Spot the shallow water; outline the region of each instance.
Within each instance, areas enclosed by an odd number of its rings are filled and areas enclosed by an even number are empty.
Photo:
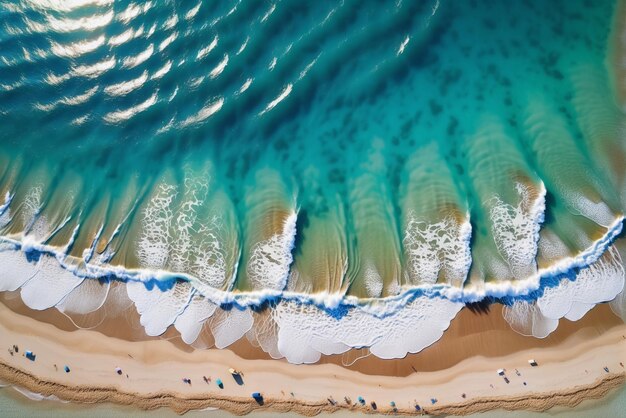
[[[174,418],[180,416],[166,409],[146,412],[113,405],[98,405],[92,406],[63,404],[53,401],[30,401],[8,388],[1,388],[0,393],[0,410],[8,416],[23,417],[43,417],[47,418],[68,417],[77,417],[84,416],[87,412],[90,416],[109,417],[129,417],[136,418],[145,417]],[[622,387],[613,391],[604,399],[585,401],[575,408],[569,408],[557,407],[542,413],[523,411],[506,411],[506,415],[518,418],[529,418],[551,416],[585,418],[590,416],[603,417],[616,417],[621,415],[626,407],[626,387]],[[232,417],[236,416],[224,411],[215,410],[190,412],[184,416],[192,417],[200,415],[211,417]],[[278,416],[286,418],[297,418],[302,416],[294,413],[283,413],[253,412],[247,416],[255,418],[261,418]],[[338,412],[333,414],[323,413],[316,416],[320,417],[355,417],[355,412]],[[468,415],[470,417],[496,417],[501,416],[503,411],[498,410],[490,412]]]
[[[36,310],[55,306],[70,315],[84,315],[112,302],[108,281],[124,281],[148,335],[159,335],[173,324],[189,344],[226,346],[244,335],[273,355],[295,362],[315,362],[320,356],[365,346],[381,357],[401,357],[435,342],[465,303],[489,298],[509,305],[505,315],[516,331],[542,337],[552,332],[561,317],[579,318],[597,303],[613,299],[623,289],[624,271],[620,250],[610,246],[621,230],[626,198],[626,146],[623,107],[613,86],[622,82],[619,62],[624,50],[612,51],[621,29],[613,26],[614,2],[529,1],[506,5],[499,2],[400,1],[381,7],[378,3],[224,2],[220,4],[110,1],[46,2],[25,0],[0,4],[0,196],[6,196],[0,215],[0,234],[5,237],[0,256],[0,290],[19,290],[24,303]],[[269,305],[270,315],[250,310]]]

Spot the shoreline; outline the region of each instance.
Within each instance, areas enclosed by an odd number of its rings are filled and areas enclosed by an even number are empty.
[[[230,350],[209,350],[183,351],[169,340],[128,341],[106,336],[96,331],[66,331],[15,312],[0,303],[0,332],[7,337],[5,344],[19,343],[20,355],[10,356],[4,346],[0,353],[0,379],[7,383],[38,393],[80,403],[110,402],[147,410],[166,407],[180,414],[192,410],[214,407],[240,415],[256,410],[283,412],[290,411],[309,416],[342,410],[384,414],[392,412],[389,401],[395,401],[398,414],[415,415],[414,400],[427,412],[434,415],[461,415],[498,409],[542,411],[558,406],[575,406],[584,400],[602,398],[612,389],[626,383],[626,371],[619,364],[626,362],[626,324],[605,325],[611,312],[606,305],[593,309],[587,321],[581,320],[577,329],[545,346],[517,350],[487,357],[475,354],[457,363],[442,364],[440,370],[424,371],[417,360],[419,371],[405,376],[363,374],[358,368],[372,368],[366,362],[350,369],[333,363],[295,365],[279,360],[245,359]],[[455,334],[433,345],[430,356],[443,356],[456,345],[468,343]],[[499,311],[476,317],[477,336],[490,336],[484,327]],[[236,385],[226,371],[230,366],[244,371],[244,385]],[[224,390],[202,381],[202,373],[224,380]],[[264,403],[260,406],[250,398],[250,392],[263,391]],[[405,359],[380,363],[392,370],[397,370]],[[33,350],[38,357],[33,363],[22,356],[23,350]],[[510,384],[506,384],[495,372],[499,368],[506,368]],[[119,365],[130,377],[118,376],[113,369]],[[528,358],[537,358],[540,367],[528,367]],[[62,373],[63,361],[71,366],[71,373]],[[358,396],[366,398],[365,406],[355,404]],[[334,407],[327,399],[330,395],[339,403]],[[192,378],[192,384],[181,383],[183,377]],[[376,400],[378,408],[375,412],[369,403]],[[344,396],[351,397],[351,405],[345,405]],[[428,401],[432,398],[439,400],[433,405]],[[418,352],[411,359],[421,358]]]
[[[143,395],[121,391],[113,387],[70,386],[50,381],[43,381],[24,371],[0,362],[0,380],[7,382],[19,382],[19,386],[33,392],[47,396],[53,395],[63,400],[78,403],[95,403],[106,402],[148,410],[152,410],[165,407],[181,415],[191,411],[209,408],[215,408],[239,415],[245,415],[254,411],[296,412],[304,416],[314,416],[324,412],[336,412],[342,410],[382,414],[393,413],[397,415],[417,415],[417,410],[403,409],[379,408],[378,411],[367,410],[360,406],[340,404],[333,406],[326,401],[308,402],[295,400],[265,399],[262,406],[253,405],[249,398],[220,396],[216,395],[209,398],[197,398],[181,397],[180,394],[166,392]],[[626,382],[626,372],[610,374],[588,385],[578,385],[566,390],[540,393],[530,393],[513,397],[482,397],[454,404],[424,407],[422,413],[430,415],[450,415],[461,416],[501,409],[512,411],[521,410],[543,412],[557,406],[574,407],[586,400],[600,399]]]
[[[22,253],[26,250],[57,259],[59,267],[73,273],[77,280],[97,280],[111,276],[117,277],[121,283],[130,281],[155,284],[159,282],[172,284],[181,280],[198,290],[203,297],[217,305],[233,303],[242,308],[259,307],[271,300],[293,301],[301,303],[308,303],[318,307],[335,308],[337,304],[337,297],[341,296],[341,304],[348,307],[358,307],[360,302],[382,302],[391,305],[404,305],[409,299],[423,295],[441,297],[452,302],[473,303],[489,298],[516,297],[525,296],[543,287],[542,282],[548,278],[559,277],[588,266],[597,261],[616,240],[623,231],[626,220],[626,215],[618,213],[609,226],[600,228],[607,230],[592,241],[591,245],[575,255],[570,255],[551,264],[540,268],[532,275],[520,280],[510,281],[487,281],[475,288],[467,276],[467,287],[459,287],[446,284],[418,285],[402,290],[401,294],[375,298],[359,298],[353,295],[328,294],[323,298],[306,293],[272,290],[234,292],[211,288],[209,293],[202,293],[210,289],[205,286],[197,288],[198,279],[188,274],[177,272],[155,271],[147,269],[130,268],[114,265],[95,265],[89,264],[87,269],[79,273],[68,268],[65,258],[72,260],[74,256],[59,252],[57,248],[44,244],[23,243],[18,236],[0,236],[0,244],[10,245],[14,247],[11,251]],[[68,242],[65,247],[71,247],[72,242]]]

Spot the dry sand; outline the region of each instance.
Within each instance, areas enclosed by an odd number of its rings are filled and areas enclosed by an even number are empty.
[[[0,379],[35,392],[77,402],[111,402],[151,409],[166,406],[180,413],[193,409],[217,407],[241,414],[260,408],[282,411],[293,410],[307,415],[347,408],[372,412],[371,401],[376,401],[379,412],[391,412],[390,402],[394,401],[400,413],[415,414],[415,402],[432,414],[465,414],[499,408],[512,409],[545,410],[556,405],[576,405],[586,399],[601,397],[614,387],[624,383],[626,374],[620,363],[626,362],[626,327],[605,305],[597,307],[578,323],[564,322],[553,335],[543,340],[520,336],[507,329],[497,306],[489,314],[476,314],[464,309],[441,340],[422,352],[400,360],[388,361],[370,357],[357,361],[351,368],[342,367],[340,355],[324,359],[324,364],[308,365],[292,365],[284,361],[257,359],[263,356],[245,344],[237,344],[236,350],[190,350],[171,340],[126,341],[91,330],[64,331],[63,326],[35,319],[0,305]],[[243,385],[237,384],[227,371],[230,366],[243,371]],[[256,391],[264,393],[264,404],[260,405],[249,396]],[[34,363],[23,356],[24,350],[32,350],[37,356]],[[20,347],[19,354],[10,355],[9,349],[14,343]],[[508,384],[495,371],[505,367]],[[37,315],[55,319],[54,309]],[[539,367],[530,367],[527,362],[532,357],[539,362]],[[354,405],[359,395],[365,399],[366,406]],[[214,381],[219,377],[224,381],[224,389],[218,388]],[[338,402],[336,406],[330,405],[329,396]],[[116,366],[123,370],[122,376],[115,373]],[[205,383],[202,376],[211,377],[211,383]],[[70,366],[70,374],[63,371],[64,365]],[[352,400],[349,406],[344,400],[345,395]],[[191,385],[182,382],[183,378],[191,379]]]

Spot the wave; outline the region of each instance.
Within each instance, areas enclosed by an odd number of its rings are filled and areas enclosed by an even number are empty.
[[[504,303],[506,318],[518,332],[547,336],[563,317],[577,320],[595,304],[615,298],[614,310],[624,312],[619,291],[624,272],[617,251],[626,199],[623,132],[624,114],[615,102],[604,62],[610,5],[563,4],[560,13],[537,14],[529,2],[483,8],[434,1],[398,3],[393,6],[366,5],[357,14],[349,5],[298,7],[286,4],[207,5],[199,0],[178,11],[170,2],[119,5],[109,1],[88,2],[88,8],[56,1],[2,4],[0,80],[0,198],[0,291],[19,292],[27,307],[62,311],[78,326],[96,326],[99,313],[118,313],[129,306],[138,311],[145,335],[157,336],[174,327],[192,347],[225,347],[244,337],[270,354],[296,362],[312,362],[324,355],[365,347],[375,355],[389,359],[422,349],[438,338],[465,303]],[[616,79],[622,79],[623,29],[615,22]],[[598,25],[584,25],[574,17],[583,14]]]
[[[67,314],[93,312],[104,306],[110,290],[94,283],[117,281],[125,282],[126,291],[135,306],[147,335],[160,336],[173,324],[187,344],[195,344],[205,325],[210,329],[216,347],[223,348],[246,336],[271,354],[295,363],[317,362],[321,355],[340,354],[354,348],[369,347],[372,354],[382,358],[398,358],[421,350],[439,339],[464,304],[489,298],[506,304],[504,315],[514,330],[543,338],[555,329],[561,316],[576,321],[596,304],[614,299],[624,288],[624,269],[620,256],[611,245],[623,229],[623,216],[614,222],[608,231],[589,248],[577,256],[540,270],[532,277],[507,283],[501,282],[487,283],[481,288],[462,288],[445,284],[423,284],[386,298],[362,299],[341,294],[305,294],[281,290],[283,281],[277,287],[267,286],[258,291],[236,292],[219,290],[202,283],[198,278],[156,270],[132,270],[80,261],[43,244],[32,242],[23,243],[7,237],[2,238],[0,291],[19,290],[24,303],[32,309],[42,310],[54,307]],[[286,219],[280,246],[292,247],[295,228],[295,214]],[[279,266],[289,266],[289,259]],[[276,275],[285,278],[285,272]]]

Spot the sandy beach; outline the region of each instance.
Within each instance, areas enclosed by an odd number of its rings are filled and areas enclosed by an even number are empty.
[[[441,340],[422,352],[400,360],[386,361],[371,356],[358,361],[348,368],[341,366],[338,356],[325,358],[322,365],[293,365],[281,360],[268,360],[242,342],[235,345],[234,350],[184,350],[172,340],[129,341],[105,335],[95,330],[64,330],[64,325],[39,321],[0,304],[0,332],[4,346],[0,353],[0,380],[39,393],[75,402],[111,402],[146,409],[168,407],[179,413],[211,407],[223,409],[238,414],[245,414],[256,409],[296,412],[307,415],[346,409],[365,412],[393,412],[392,401],[397,413],[408,414],[461,415],[501,408],[540,411],[559,405],[574,406],[587,399],[599,398],[626,381],[626,326],[603,304],[576,323],[565,321],[554,334],[543,340],[518,335],[507,329],[498,305],[483,315],[463,309]],[[238,383],[227,371],[231,367],[243,372],[242,381]],[[261,392],[264,400],[260,403],[251,398],[251,392]],[[28,360],[24,355],[26,349],[37,355],[35,361]],[[531,367],[527,361],[532,358],[538,362],[538,367]],[[13,344],[18,345],[19,353],[10,354]],[[505,376],[499,376],[496,371],[505,368]],[[218,377],[223,383],[223,389],[216,384]],[[357,401],[363,397],[364,405]]]

